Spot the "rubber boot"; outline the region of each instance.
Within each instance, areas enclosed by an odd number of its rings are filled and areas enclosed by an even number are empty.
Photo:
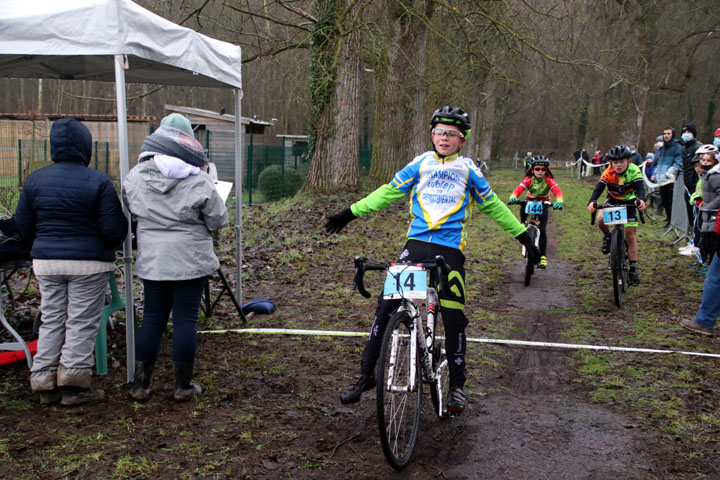
[[[194,396],[202,393],[201,386],[192,381],[194,363],[183,363],[173,362],[174,386],[174,399],[178,402],[183,402],[192,399]]]
[[[137,402],[145,402],[149,400],[150,394],[150,387],[152,376],[154,369],[154,363],[135,361],[135,367],[133,385],[129,394],[132,399]]]
[[[105,391],[100,389],[95,390],[87,388],[67,386],[61,388],[62,394],[61,405],[67,407],[99,402],[105,399]]]

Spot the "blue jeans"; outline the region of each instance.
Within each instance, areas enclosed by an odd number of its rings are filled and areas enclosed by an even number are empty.
[[[157,281],[143,280],[145,299],[143,320],[136,343],[136,360],[152,364],[157,360],[163,333],[168,323],[171,312],[173,321],[172,362],[181,363],[194,363],[197,346],[197,320],[203,291],[207,278],[201,277],[196,279],[177,281]]]
[[[720,313],[720,276],[720,259],[717,252],[713,257],[704,284],[701,303],[699,309],[695,318],[695,322],[699,325],[709,328],[713,328]]]

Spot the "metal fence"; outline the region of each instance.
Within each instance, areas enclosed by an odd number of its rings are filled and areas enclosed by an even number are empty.
[[[308,145],[288,145],[282,137],[276,140],[275,144],[257,144],[256,136],[251,134],[247,138],[243,177],[243,201],[250,204],[271,201],[294,194],[305,183],[309,168]],[[47,139],[21,139],[6,141],[0,148],[0,188],[11,188],[19,191],[30,173],[51,163],[49,143]],[[119,150],[116,142],[106,142],[94,141],[92,155],[89,167],[105,172],[118,184],[120,176],[119,161]],[[208,158],[216,165],[219,179],[231,182],[235,182],[235,161],[233,148],[213,148],[212,144],[206,140]],[[369,174],[372,151],[371,145],[360,148],[358,163],[359,173],[364,176]],[[130,169],[136,164],[141,144],[129,144]],[[14,211],[14,205],[9,205],[0,197],[0,202],[5,207]]]

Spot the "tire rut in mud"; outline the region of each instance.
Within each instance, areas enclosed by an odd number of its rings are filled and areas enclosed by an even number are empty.
[[[548,347],[509,347],[511,354],[497,372],[470,372],[485,377],[473,379],[484,394],[472,396],[466,416],[442,427],[445,434],[458,439],[458,444],[443,447],[438,454],[438,463],[447,467],[444,471],[448,478],[459,479],[489,478],[500,479],[601,479],[615,477],[637,479],[657,475],[657,462],[646,451],[648,445],[657,445],[658,441],[654,436],[642,432],[627,418],[602,406],[587,403],[579,398],[580,386],[572,382],[572,370],[565,360],[571,352]],[[512,331],[521,333],[512,338],[540,342],[568,342],[557,335],[564,329],[563,320],[575,305],[568,286],[572,281],[572,266],[555,261],[548,269],[537,272],[528,288],[523,285],[524,264],[520,262],[510,266],[507,295],[494,310],[512,325]]]

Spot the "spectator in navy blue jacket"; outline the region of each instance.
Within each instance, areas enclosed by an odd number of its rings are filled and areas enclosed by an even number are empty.
[[[95,339],[99,328],[109,274],[114,268],[115,248],[123,242],[128,230],[128,224],[122,210],[118,195],[107,175],[88,167],[91,157],[91,135],[88,129],[75,119],[62,119],[54,122],[50,134],[51,157],[54,163],[31,174],[26,180],[15,214],[18,229],[24,238],[32,243],[33,270],[38,280],[41,296],[42,323],[39,331],[38,348],[31,371],[30,380],[31,390],[39,393],[41,404],[60,403],[67,406],[99,401],[105,397],[103,390],[90,390]]]
[[[666,215],[666,227],[670,225],[672,208],[672,202],[674,183],[682,171],[682,148],[675,138],[675,130],[670,127],[666,127],[663,132],[663,145],[658,151],[655,161],[656,168],[654,174],[654,181],[662,185],[659,187],[662,205]]]

